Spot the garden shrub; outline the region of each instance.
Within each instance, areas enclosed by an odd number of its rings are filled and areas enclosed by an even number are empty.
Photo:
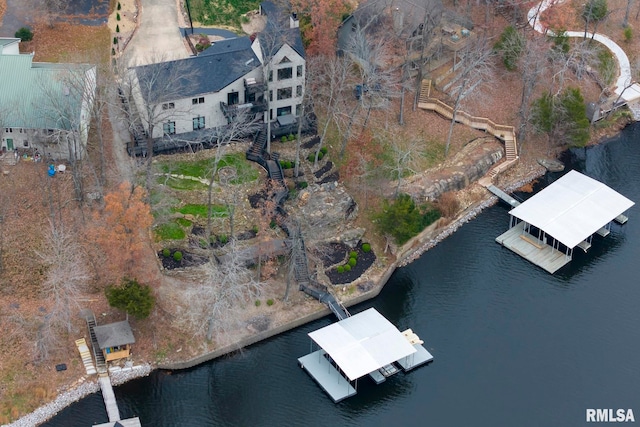
[[[267,301],[267,305],[270,306],[272,306],[274,304],[274,300],[272,299],[268,299]]]
[[[318,154],[318,160],[322,160],[323,156],[324,158],[324,154],[321,150]]]
[[[513,71],[517,69],[517,62],[525,46],[525,38],[512,26],[507,26],[494,46],[495,51],[502,55],[503,63],[508,71]]]
[[[183,258],[183,255],[181,251],[176,251],[173,255],[173,259],[177,262],[181,262]]]
[[[269,226],[271,229],[275,229],[277,226],[277,222],[276,224],[275,220],[271,220]]]
[[[289,141],[293,141],[297,138],[292,134],[289,134],[288,139]]]
[[[624,35],[625,42],[630,42],[632,38],[633,34],[632,28],[628,26],[628,27],[625,28],[623,33]]]
[[[371,251],[371,245],[368,243],[364,243],[363,245],[362,243],[362,248],[363,252],[367,253]]]
[[[114,56],[115,56],[116,53],[114,48],[111,48],[111,55]]]
[[[315,158],[315,153],[310,153],[307,158],[309,162],[314,162]]]
[[[337,272],[340,274],[344,273],[344,266],[341,265],[337,267]]]
[[[284,134],[281,138],[281,142],[287,142],[287,138]]]
[[[120,21],[121,19],[121,17],[119,13],[117,13],[116,18],[117,21]]]
[[[328,151],[327,147],[323,147],[325,146],[321,147],[320,152],[324,157],[325,153],[326,155]]]
[[[428,204],[418,207],[410,196],[406,194],[400,194],[391,204],[385,199],[382,211],[373,215],[378,231],[382,234],[388,234],[392,236],[398,244],[403,244],[419,233],[426,227],[440,218],[440,212],[435,208]]]
[[[227,243],[228,243],[228,236],[223,234],[223,235],[218,236],[218,241],[223,245]]]
[[[119,42],[118,41],[117,37],[114,36],[113,40],[113,44],[115,45]]]
[[[355,258],[350,258],[348,262],[348,265],[352,266],[350,267],[355,267],[357,263],[357,259]]]
[[[357,258],[358,256],[358,255],[357,251],[350,251],[349,256],[349,258]]]
[[[116,33],[119,33],[120,31],[119,24],[117,24],[116,29]]]
[[[261,301],[259,300],[255,300],[255,306],[258,307],[261,305]]]
[[[343,266],[345,272],[347,272],[351,271],[351,266],[349,264],[345,264],[344,267]]]
[[[120,11],[121,9],[121,5],[119,1],[117,4],[117,10]]]
[[[308,187],[308,182],[304,181],[302,181],[298,183],[298,187],[301,189],[304,189]]]
[[[33,39],[33,34],[31,30],[29,28],[25,27],[22,27],[13,35],[17,38],[21,38],[19,39],[23,42],[30,41]]]
[[[162,251],[162,256],[166,258],[170,256],[171,254],[170,250],[168,248],[164,248]]]

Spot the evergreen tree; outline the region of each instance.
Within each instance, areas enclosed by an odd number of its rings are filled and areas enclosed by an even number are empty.
[[[126,311],[127,315],[131,314],[137,319],[143,319],[149,316],[155,303],[155,299],[149,286],[139,284],[136,279],[132,279],[124,278],[120,286],[108,286],[105,291],[106,296],[110,305],[115,308]]]

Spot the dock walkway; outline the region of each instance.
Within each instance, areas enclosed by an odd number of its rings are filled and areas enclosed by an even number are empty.
[[[120,421],[120,414],[118,408],[110,379],[108,375],[100,375],[99,378],[99,382],[108,416],[110,422]]]
[[[520,205],[520,202],[500,189],[491,183],[490,185],[486,186],[487,190],[489,191],[513,207]]]

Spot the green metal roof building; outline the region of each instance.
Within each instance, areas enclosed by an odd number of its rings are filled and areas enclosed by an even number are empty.
[[[0,131],[2,151],[23,150],[32,151],[39,150],[41,154],[48,155],[54,159],[82,158],[86,145],[95,89],[96,75],[96,66],[81,64],[38,63],[33,61],[33,54],[18,54],[16,39],[0,39]]]

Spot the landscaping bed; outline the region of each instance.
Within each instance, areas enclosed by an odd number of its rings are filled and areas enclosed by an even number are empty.
[[[161,261],[164,268],[170,270],[180,268],[191,267],[201,265],[208,261],[207,257],[197,255],[181,249],[172,248],[172,249],[167,248],[158,252],[157,255]]]
[[[350,283],[361,277],[373,264],[376,258],[374,253],[370,246],[368,251],[363,250],[363,246],[368,245],[368,244],[360,242],[357,247],[348,251],[340,251],[335,253],[332,257],[342,256],[341,260],[344,261],[344,264],[326,270],[325,273],[333,285]],[[353,253],[356,254],[354,265],[350,265],[349,262]],[[349,268],[345,269],[348,264]]]

